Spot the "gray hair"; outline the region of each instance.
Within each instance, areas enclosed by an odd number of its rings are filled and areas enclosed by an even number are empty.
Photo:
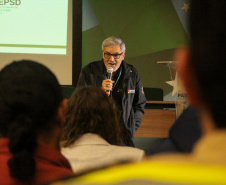
[[[119,45],[122,52],[124,53],[126,50],[125,44],[121,39],[117,37],[112,36],[107,38],[103,41],[102,46],[102,51],[104,51],[104,47],[111,47],[117,45]]]

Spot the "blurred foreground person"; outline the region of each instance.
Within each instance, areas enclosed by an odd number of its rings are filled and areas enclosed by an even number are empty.
[[[180,48],[176,54],[176,61],[178,61],[178,72],[184,84],[191,106],[197,107],[200,111],[200,115],[203,132],[202,136],[196,144],[191,154],[175,154],[161,155],[154,157],[150,157],[149,160],[141,163],[122,165],[98,171],[82,176],[70,180],[70,184],[131,184],[195,184],[226,184],[226,111],[226,86],[224,81],[226,78],[226,35],[226,0],[191,0],[190,18],[189,22],[190,36],[190,48]]]
[[[191,153],[195,144],[199,140],[202,135],[202,130],[199,116],[199,112],[197,108],[196,107],[188,106],[183,112],[176,120],[172,126],[169,131],[169,137],[165,138],[160,138],[152,145],[150,154],[153,155],[165,153]]]
[[[116,111],[113,106],[112,101],[102,89],[97,87],[88,86],[79,89],[74,92],[68,102],[68,109],[62,137],[62,153],[69,161],[75,173],[80,173],[89,170],[114,164],[119,162],[136,161],[142,160],[145,156],[144,151],[133,147],[123,147],[120,131],[120,126]]]
[[[71,175],[72,171],[69,163],[61,154],[59,150],[59,142],[63,124],[65,117],[67,104],[63,99],[61,88],[56,78],[52,72],[41,64],[32,61],[22,60],[23,61],[13,62],[5,67],[0,72],[0,151],[0,184],[8,185],[21,184],[39,184],[44,183],[66,176]]]

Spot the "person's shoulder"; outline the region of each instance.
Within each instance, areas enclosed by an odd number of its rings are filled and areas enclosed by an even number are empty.
[[[145,151],[141,149],[132,147],[125,147],[123,148],[128,148],[128,150],[132,152],[133,154],[133,152],[136,153],[141,156],[141,160],[142,159],[146,157]]]
[[[101,68],[100,67],[103,63],[103,61],[101,60],[97,61],[94,61],[87,64],[82,70],[85,71],[96,70],[97,68]]]
[[[127,71],[128,71],[132,74],[134,75],[138,75],[138,72],[135,67],[131,64],[129,64],[124,61],[123,60],[122,66],[123,64],[123,68]]]
[[[101,60],[97,61],[93,61],[87,64],[84,68],[84,69],[87,68],[98,65],[101,61]]]
[[[123,67],[134,69],[136,70],[134,66],[133,65],[128,63],[124,61],[121,63],[125,66]]]
[[[145,151],[143,150],[138,148],[127,146],[124,146],[120,148],[123,148],[123,150],[132,151],[137,152],[141,152],[142,153]]]
[[[143,152],[145,151],[137,148],[124,146],[115,146],[115,152],[116,150],[118,154],[119,152],[121,156],[122,155],[123,157],[123,155],[127,156],[127,159],[130,160],[135,161],[139,161],[145,158],[146,156],[145,152]]]

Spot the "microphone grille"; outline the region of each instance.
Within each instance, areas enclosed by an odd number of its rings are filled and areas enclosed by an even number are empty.
[[[107,71],[108,73],[112,73],[113,72],[113,68],[112,67],[108,67]]]

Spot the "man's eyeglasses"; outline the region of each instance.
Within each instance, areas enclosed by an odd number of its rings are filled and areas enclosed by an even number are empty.
[[[119,59],[120,57],[123,53],[123,52],[120,54],[114,54],[108,53],[104,53],[104,57],[107,59],[110,59],[111,56],[115,57],[113,58],[115,59]]]

